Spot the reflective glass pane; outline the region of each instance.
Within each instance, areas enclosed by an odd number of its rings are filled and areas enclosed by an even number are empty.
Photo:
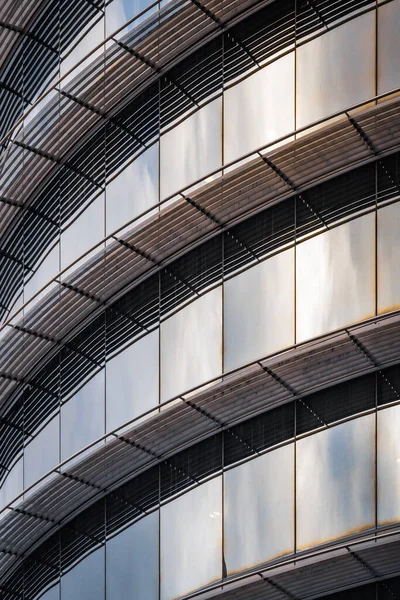
[[[0,511],[12,501],[17,496],[23,491],[23,460],[21,457],[15,464],[12,468],[0,489]]]
[[[294,130],[294,52],[267,66],[226,91],[224,97],[224,158],[225,164],[249,152],[267,144]]]
[[[375,308],[375,254],[374,250],[375,230],[375,214],[370,214],[321,234],[297,246],[296,271],[297,342],[298,342],[373,316]]]
[[[61,586],[57,585],[53,587],[40,597],[40,600],[59,600],[60,598],[60,587]]]
[[[104,196],[100,195],[83,211],[61,235],[61,268],[63,269],[69,265],[97,243],[101,241],[104,237]]]
[[[400,406],[394,406],[378,412],[377,428],[378,470],[378,524],[383,525],[400,520]]]
[[[170,600],[207,584],[221,577],[222,553],[222,506],[221,477],[218,477],[173,501],[161,508],[161,600]]]
[[[297,86],[296,90],[297,98],[296,127],[298,128],[332,114],[344,108],[354,105],[375,95],[375,15],[373,10],[334,29],[299,47],[297,51]]]
[[[217,288],[190,304],[168,319],[161,324],[161,400],[164,401],[201,384],[219,375],[222,369],[222,300],[221,288]]]
[[[104,41],[105,25],[103,17],[99,19],[97,15],[95,24],[91,23],[88,28],[87,32],[77,44],[75,39],[74,41],[64,54],[61,61],[60,68],[60,76],[63,76],[76,66],[79,61],[83,59],[99,45]],[[68,81],[74,77],[80,72],[87,68],[92,61],[103,53],[103,49],[102,47],[96,51],[73,72],[64,82]]]
[[[24,453],[24,488],[28,487],[53,468],[60,462],[59,457],[59,417],[58,415],[43,428],[25,448]]]
[[[400,86],[400,76],[399,65],[400,57],[399,42],[400,20],[400,0],[395,0],[378,8],[378,94],[390,91]]]
[[[61,578],[61,600],[87,600],[100,599],[104,598],[105,581],[104,556],[104,548],[101,548],[94,552],[82,561],[65,575]]]
[[[254,566],[283,554],[293,552],[294,548],[294,446],[291,444],[228,471],[225,475],[224,489],[225,497],[225,520],[224,524],[225,546],[225,556],[228,574]]]
[[[140,598],[140,600],[158,600],[159,570],[158,560],[159,548],[159,515],[157,511],[144,518],[115,537],[107,542],[106,556],[107,568],[106,566],[107,600],[120,600],[124,598]]]
[[[220,98],[202,108],[165,134],[161,136],[160,150],[161,199],[169,196],[221,166],[222,124],[222,102]]]
[[[364,417],[339,425],[310,436],[297,442],[296,476],[297,484],[297,547],[301,549],[338,538],[374,526],[375,500],[375,415],[369,415]]]
[[[158,404],[159,380],[159,330],[149,334],[126,349],[106,364],[106,415],[107,419],[106,428],[108,432],[140,415]]]
[[[378,312],[384,312],[397,309],[400,305],[400,264],[399,260],[400,248],[400,202],[378,210]]]
[[[111,233],[139,215],[158,202],[158,144],[155,144],[133,162],[112,181],[107,185],[106,194],[106,211],[107,235]]]
[[[24,290],[24,303],[28,302],[32,296],[47,284],[55,277],[56,277],[60,269],[60,249],[59,244],[56,244],[52,250],[48,254],[39,266],[31,278],[25,283]],[[37,300],[35,302],[31,303],[28,308],[29,309],[33,307]]]
[[[102,370],[77,392],[72,398],[62,405],[61,412],[61,460],[64,460],[104,434],[104,418],[105,414],[104,399],[104,370]]]
[[[128,21],[133,18],[149,6],[154,3],[155,0],[113,0],[106,8],[106,21],[107,37],[121,27]],[[142,18],[133,22],[132,27],[145,18],[154,11],[150,11],[150,13],[146,13]]]
[[[294,340],[294,250],[288,250],[271,258],[235,277],[224,284],[224,365],[226,371],[256,359],[260,359],[268,354],[293,344]]]

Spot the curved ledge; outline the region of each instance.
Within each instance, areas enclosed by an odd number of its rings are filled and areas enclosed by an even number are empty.
[[[15,567],[49,536],[72,519],[78,513],[124,483],[181,450],[237,423],[284,403],[357,376],[400,362],[400,311],[338,332],[298,346],[290,350],[251,364],[246,368],[225,375],[222,381],[213,381],[206,389],[192,390],[164,404],[160,413],[139,423],[137,418],[132,429],[122,434],[114,431],[83,450],[85,453],[103,440],[113,438],[80,462],[76,462],[80,453],[58,467],[36,485],[39,490],[36,494],[34,485],[29,490],[29,499],[22,501],[14,500],[3,512],[0,552],[0,576],[3,581],[11,569]]]

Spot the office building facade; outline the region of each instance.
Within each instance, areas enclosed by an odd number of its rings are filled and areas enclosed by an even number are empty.
[[[46,0],[4,1],[0,9],[1,73],[0,320],[0,599],[88,600],[205,598],[268,600],[326,598],[400,599],[400,51],[400,0]]]

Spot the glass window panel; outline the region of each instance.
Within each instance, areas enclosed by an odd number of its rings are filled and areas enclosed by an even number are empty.
[[[358,103],[375,95],[375,13],[372,11],[334,29],[299,47],[297,51],[296,88],[297,99],[296,128],[300,127]]]
[[[369,214],[326,232],[298,245],[296,259],[296,275],[297,343],[321,334],[373,316],[375,311],[375,231],[375,214]]]
[[[91,554],[61,578],[61,600],[87,600],[100,599],[104,598],[105,579],[104,558],[104,548],[101,548]]]
[[[36,293],[52,280],[58,273],[60,269],[59,267],[60,257],[60,248],[58,242],[52,250],[51,250],[24,287],[24,303],[28,302],[32,297]],[[28,305],[28,311],[40,300],[41,295]]]
[[[224,284],[224,332],[225,370],[229,370],[278,350],[294,343],[294,250],[288,250],[271,258],[235,277]]]
[[[24,487],[27,488],[53,468],[60,462],[59,457],[59,417],[58,415],[46,425],[24,449]]]
[[[378,14],[378,94],[390,91],[400,86],[400,73],[399,69],[400,55],[399,37],[400,25],[400,0],[396,0],[379,7]]]
[[[107,543],[106,558],[107,565],[106,570],[107,594],[107,600],[120,600],[124,598],[140,598],[140,600],[158,600],[159,570],[159,513],[155,512],[139,521],[115,537]]]
[[[106,207],[107,235],[111,233],[151,207],[157,204],[158,200],[158,144],[155,144],[134,161],[112,181],[107,185],[106,194]]]
[[[221,477],[218,477],[173,501],[161,508],[161,600],[170,600],[207,584],[221,577],[222,551],[222,503]]]
[[[378,212],[378,312],[384,312],[397,309],[400,305],[400,264],[399,260],[400,248],[400,203],[396,203],[381,209]]]
[[[60,77],[64,76],[70,69],[73,69],[78,62],[83,59],[96,47],[104,41],[105,25],[103,17],[94,24],[90,23],[88,31],[81,40],[76,45],[76,39],[71,45],[64,54],[61,61],[60,68]],[[64,80],[63,85],[89,66],[92,61],[103,53],[103,47],[102,47],[96,51],[76,69]],[[96,15],[96,20],[99,18]]]
[[[114,429],[140,415],[158,404],[159,382],[159,330],[149,334],[126,349],[106,364],[106,405],[107,431]]]
[[[40,600],[59,600],[60,598],[60,587],[58,583],[57,585],[53,587],[40,597]]]
[[[151,5],[154,4],[155,0],[113,0],[106,8],[106,23],[107,37],[123,26],[128,21],[133,18],[145,9]],[[157,9],[157,6],[153,10],[149,11],[139,19],[134,21],[131,25],[129,29],[133,28],[140,22],[145,19]],[[123,33],[127,32],[125,29]]]
[[[12,468],[0,489],[0,511],[12,501],[16,497],[23,491],[23,460],[21,457],[15,464]]]
[[[193,114],[161,137],[160,146],[161,199],[167,197],[211,172],[221,166],[222,104],[221,98],[218,98]]]
[[[294,52],[272,63],[226,91],[224,95],[224,161],[227,163],[255,149],[265,145],[277,139],[294,130]]]
[[[104,195],[102,194],[91,203],[61,235],[61,268],[63,269],[68,266],[75,260],[104,238]]]
[[[375,502],[375,415],[370,415],[339,425],[310,436],[297,442],[296,474],[297,484],[297,547],[301,549],[338,538],[374,526]]]
[[[400,410],[400,406],[395,406],[378,412],[377,423],[378,491],[378,524],[383,525],[400,520]]]
[[[85,385],[67,402],[61,407],[61,460],[64,460],[104,434],[104,418],[105,414],[104,399],[104,369],[96,375]]]
[[[225,501],[225,520],[224,524],[225,546],[225,555],[228,574],[251,567],[281,555],[293,552],[294,548],[294,446],[291,444],[249,462],[226,473],[224,485]]]
[[[164,401],[201,384],[219,375],[222,369],[222,301],[221,286],[193,302],[165,321],[161,325],[161,400]]]

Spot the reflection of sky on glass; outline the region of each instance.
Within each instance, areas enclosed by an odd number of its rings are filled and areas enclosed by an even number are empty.
[[[193,114],[167,133],[161,136],[160,145],[160,173],[161,199],[165,198],[187,185],[192,183],[221,166],[222,156],[222,99],[218,98]]]
[[[292,552],[294,548],[294,445],[290,444],[229,471],[225,474],[224,488],[225,492],[225,520],[224,524],[225,542],[225,556],[228,573],[252,567],[282,554]]]
[[[367,99],[375,95],[375,12],[370,12],[332,30],[303,45],[297,49],[296,79],[297,89],[296,126],[299,128],[333,113]]]
[[[61,600],[91,600],[104,598],[104,584],[105,580],[104,571],[104,549],[103,547],[91,554],[65,575],[61,578]]]
[[[293,344],[294,340],[294,250],[288,250],[266,260],[260,264],[229,280],[224,285],[224,370],[229,370]]]
[[[378,311],[383,312],[393,310],[399,307],[400,303],[400,263],[399,259],[400,253],[400,202],[383,208],[378,211]]]
[[[128,21],[133,18],[149,6],[153,4],[155,0],[113,0],[106,8],[107,37],[121,27]],[[148,15],[154,11],[150,11],[134,22],[130,27],[122,32],[123,35],[143,20],[148,18]]]
[[[61,449],[62,453],[61,460],[64,460],[104,434],[104,369],[97,374],[70,399],[61,407]]]
[[[0,489],[0,510],[3,508],[11,501],[22,492],[23,488],[23,458],[20,458],[15,464],[12,468]]]
[[[400,86],[399,50],[400,12],[400,2],[398,0],[381,6],[378,11],[378,95],[394,89]]]
[[[378,522],[383,525],[388,522],[400,521],[400,410],[400,406],[395,406],[378,412],[378,483]]]
[[[305,340],[374,315],[375,305],[375,214],[369,214],[326,232],[298,245],[296,257],[296,269],[297,343]]]
[[[158,404],[159,370],[159,332],[158,330],[147,335],[130,346],[106,364],[106,430],[110,431],[140,415]]]
[[[43,429],[25,448],[24,453],[24,488],[28,487],[58,464],[60,462],[59,457],[59,416],[57,415]]]
[[[107,600],[120,600],[124,598],[146,600],[158,600],[158,592],[159,570],[158,562],[159,538],[159,513],[155,512],[142,519],[109,541],[106,547],[106,570]]]
[[[225,164],[294,130],[294,52],[286,56],[272,63],[225,92],[224,101],[224,156]]]
[[[299,549],[346,535],[360,529],[372,527],[374,523],[374,477],[375,465],[374,455],[375,415],[369,415],[331,428],[301,440],[297,444],[297,542]]]
[[[222,477],[217,477],[180,497],[161,508],[161,600],[171,600],[221,577],[222,525]]]
[[[109,234],[125,224],[158,202],[158,143],[152,146],[124,169],[116,178],[107,185],[106,192],[106,217],[107,225],[106,230],[108,235]],[[147,214],[145,218],[149,218]]]
[[[168,399],[219,375],[222,369],[222,299],[221,286],[191,303],[161,324],[161,402]]]

